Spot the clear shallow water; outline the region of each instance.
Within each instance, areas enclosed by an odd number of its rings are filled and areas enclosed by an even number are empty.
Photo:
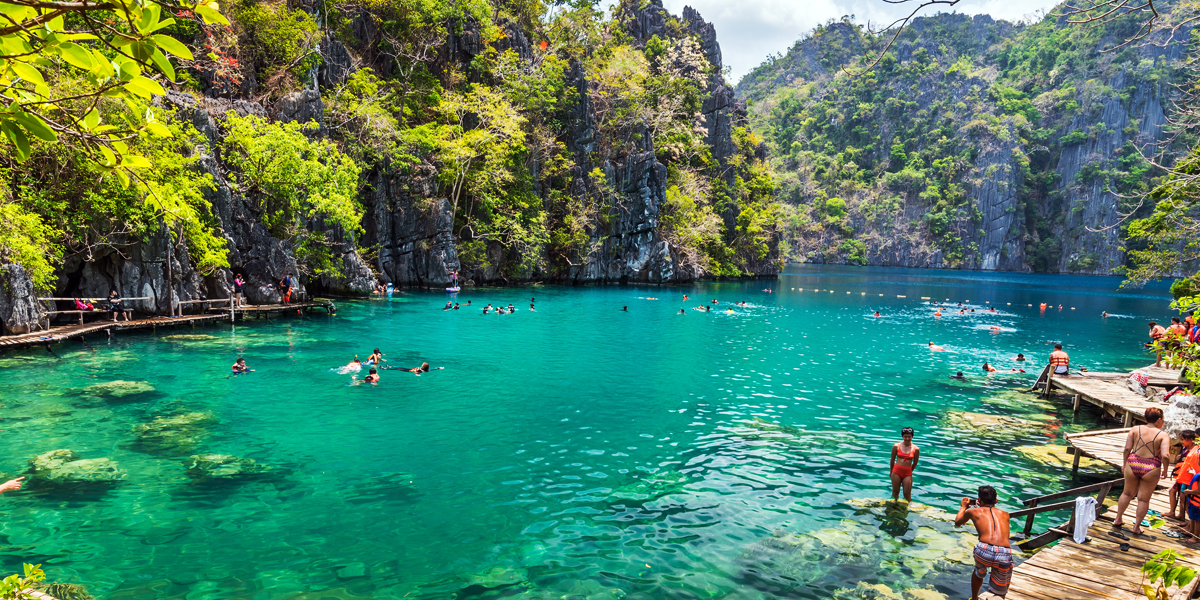
[[[457,299],[471,308],[443,313],[444,294],[404,293],[386,301],[340,302],[338,313],[148,333],[57,346],[58,359],[42,350],[0,355],[0,476],[16,476],[37,453],[68,447],[84,458],[112,458],[128,476],[110,488],[31,488],[0,497],[0,567],[13,573],[22,561],[43,563],[52,579],[83,583],[102,598],[661,598],[858,597],[842,590],[862,581],[966,597],[968,534],[946,522],[959,497],[985,482],[999,488],[1002,504],[1069,486],[1069,470],[1028,461],[1011,448],[1060,441],[1062,433],[1095,427],[1097,416],[1012,391],[1030,386],[1053,342],[1062,341],[1075,363],[1099,371],[1149,364],[1140,347],[1147,319],[1170,317],[1165,289],[1114,291],[1119,279],[869,268],[793,266],[779,280],[677,287],[543,287],[472,290]],[[886,508],[888,453],[902,426],[914,426],[922,453],[911,511]],[[202,452],[248,457],[272,468],[264,475],[231,481],[194,480],[185,471],[189,456]],[[391,365],[446,367],[423,376],[384,370],[380,385],[346,386],[351,377],[330,370],[380,347]],[[978,434],[955,424],[958,412],[1023,417],[1016,429]],[[977,313],[936,318],[921,296],[971,302]],[[153,438],[137,427],[193,412],[200,423]],[[983,360],[1009,370],[1018,351],[1032,358],[1027,372],[982,375]],[[479,315],[488,302],[518,305],[516,315]],[[229,379],[227,366],[243,356],[256,373]],[[715,297],[719,308],[706,315],[689,309]],[[146,382],[114,390],[92,387],[114,381]],[[958,352],[930,354],[929,340]],[[201,340],[170,339],[172,333],[212,336]],[[946,378],[957,370],[971,377],[965,384]]]

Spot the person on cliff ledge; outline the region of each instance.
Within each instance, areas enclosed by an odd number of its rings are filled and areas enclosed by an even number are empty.
[[[1009,513],[994,507],[997,502],[997,492],[992,486],[980,486],[977,500],[963,497],[954,524],[957,528],[970,521],[977,529],[979,540],[973,551],[975,566],[971,580],[971,600],[977,599],[984,579],[988,579],[990,593],[1003,597],[1007,593],[1013,570],[1013,563],[1009,541]]]
[[[21,483],[26,477],[20,477],[8,481],[0,485],[0,494],[7,491],[16,491],[21,489]]]

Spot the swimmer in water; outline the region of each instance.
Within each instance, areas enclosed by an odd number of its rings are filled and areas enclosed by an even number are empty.
[[[364,379],[365,382],[374,384],[380,381],[380,377],[375,368],[371,368],[368,375]]]
[[[418,367],[406,369],[394,369],[412,373],[419,375],[423,373],[429,372],[431,369],[428,362],[424,362]],[[441,370],[446,367],[438,367],[432,370]]]
[[[444,306],[443,310],[452,310],[453,306],[453,305],[452,301],[447,301],[446,305]]]
[[[1102,314],[1102,318],[1106,318],[1110,315],[1105,311],[1103,311]]]
[[[996,312],[995,308],[994,307],[990,307],[992,308],[989,308],[989,312]]]
[[[935,311],[934,316],[937,317],[941,317],[942,315],[941,311],[939,310],[937,311]]]
[[[238,358],[231,368],[232,372],[236,374],[246,373],[251,371],[247,366],[243,358]]]
[[[627,306],[623,306],[622,311],[623,312],[628,312],[627,310]]]
[[[492,307],[490,303],[483,309],[483,314],[488,314]]]
[[[460,309],[460,305],[459,303],[455,303],[453,307],[453,310],[458,310]]]
[[[881,316],[880,312],[876,311],[873,315],[875,317],[879,317]]]
[[[532,312],[536,312],[533,302],[532,304],[531,302],[529,310]]]
[[[954,375],[949,378],[962,381],[966,381],[966,377],[964,376],[962,372],[958,372]]]
[[[948,352],[945,348],[935,345],[932,341],[928,342],[928,347],[931,351],[938,352]]]
[[[685,310],[681,308],[678,314],[682,315],[685,314]]]
[[[685,301],[689,300],[689,296],[687,294],[683,294],[683,301]]]
[[[983,363],[982,369],[986,372],[996,372],[997,370],[996,368],[992,367],[989,363],[985,361],[985,363]]]
[[[508,311],[509,313],[513,313],[517,311],[516,310],[513,304],[510,303],[508,306]]]
[[[1018,353],[1018,354],[1014,360],[1018,362],[1022,362],[1026,361],[1026,359],[1022,353]]]
[[[704,305],[705,312],[711,312],[711,305]]]
[[[362,363],[358,357],[355,353],[354,358],[351,362],[346,365],[346,367],[361,367]]]
[[[366,364],[371,365],[378,365],[382,360],[382,355],[381,351],[376,347],[373,352],[369,357]]]

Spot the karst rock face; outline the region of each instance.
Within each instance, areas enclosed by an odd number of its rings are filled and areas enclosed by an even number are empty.
[[[796,174],[804,182],[779,192],[778,198],[801,207],[815,207],[824,195],[842,197],[850,207],[844,227],[812,228],[787,242],[798,251],[788,258],[813,262],[1110,275],[1127,261],[1120,223],[1138,202],[1122,198],[1121,184],[1137,177],[1127,163],[1134,152],[1155,155],[1169,134],[1166,126],[1174,85],[1181,81],[1185,44],[1159,33],[1117,55],[1100,51],[1121,42],[1051,17],[1037,24],[1014,24],[982,15],[941,14],[916,19],[892,47],[890,58],[862,77],[871,81],[872,99],[847,94],[858,82],[841,71],[869,53],[863,28],[848,22],[831,23],[801,38],[790,50],[753,70],[738,83],[738,93],[763,112],[765,128],[798,132],[793,139],[777,140],[772,148],[781,178]],[[875,174],[855,191],[805,177],[806,169],[845,168],[848,161]],[[769,116],[787,94],[804,94],[799,103],[811,105],[846,96],[859,106],[842,105],[796,116]],[[959,203],[948,225],[953,242],[934,229],[929,216],[947,202]],[[898,176],[916,153],[940,152],[916,167],[927,178],[921,182]],[[801,149],[834,161],[828,168],[802,156]],[[866,246],[861,258],[850,257],[848,239]],[[1070,44],[1049,51],[1054,36],[1071,37]],[[906,153],[897,164],[889,150],[898,142]],[[807,144],[813,139],[836,141],[826,150]],[[936,170],[933,160],[956,161],[952,169]],[[1034,64],[1016,49],[1041,51]],[[939,136],[958,141],[945,153]],[[898,197],[882,216],[874,209]],[[815,116],[818,128],[800,123]],[[957,198],[946,198],[952,184]]]
[[[0,264],[0,334],[8,335],[29,333],[41,329],[45,311],[42,305],[36,299],[33,281],[22,266],[15,264]]]
[[[383,49],[378,20],[365,10],[352,18],[349,38],[340,40],[327,31],[318,44],[322,60],[305,89],[267,100],[249,69],[238,85],[223,83],[200,72],[203,95],[171,91],[155,100],[197,129],[208,141],[198,148],[200,170],[212,176],[215,188],[205,192],[227,247],[230,266],[205,274],[194,269],[186,242],[161,230],[146,240],[123,240],[70,256],[58,272],[55,297],[105,297],[115,288],[135,310],[165,313],[183,300],[220,299],[232,296],[234,273],[245,275],[244,297],[251,303],[278,303],[281,299],[280,279],[300,273],[293,243],[272,236],[261,220],[261,208],[238,188],[221,158],[222,123],[228,114],[316,124],[309,136],[328,137],[333,124],[326,122],[323,94],[343,84],[355,71],[369,65],[386,78],[392,63],[378,59]],[[486,266],[462,273],[461,280],[470,284],[500,284],[527,281],[558,281],[568,283],[640,282],[667,283],[695,280],[701,274],[677,260],[676,251],[662,236],[660,218],[666,195],[667,169],[648,140],[628,156],[596,162],[597,131],[587,75],[579,64],[572,64],[565,77],[578,93],[560,140],[574,157],[568,188],[573,196],[595,194],[597,169],[616,193],[614,218],[606,231],[593,233],[588,256],[577,256],[568,270],[546,272],[547,256],[524,256],[495,244],[486,245]],[[296,288],[300,294],[366,295],[380,283],[437,289],[449,285],[451,272],[463,270],[459,256],[462,240],[434,159],[423,156],[416,164],[396,166],[387,161],[363,165],[359,199],[363,206],[362,231],[357,238],[329,228],[319,216],[305,221],[307,229],[329,233],[335,268],[323,275],[299,275]],[[669,16],[659,0],[650,0],[621,18],[638,45],[653,36],[694,35],[714,69],[708,77],[700,119],[715,160],[724,166],[737,151],[732,136],[734,128],[747,125],[747,110],[721,74],[721,53],[714,28],[689,7],[683,13],[686,32],[671,34],[664,28]],[[449,29],[453,32],[435,50],[431,69],[436,73],[468,65],[488,48],[477,25],[467,20]],[[511,22],[500,22],[505,37],[492,42],[499,51],[511,49],[523,60],[534,60],[534,47],[523,31]],[[5,327],[16,331],[36,324],[36,308],[10,301]],[[778,271],[774,244],[767,256],[747,260],[757,274],[773,276]],[[732,227],[741,209],[730,202],[720,216]],[[535,176],[540,166],[528,166]],[[366,257],[357,248],[370,248]]]

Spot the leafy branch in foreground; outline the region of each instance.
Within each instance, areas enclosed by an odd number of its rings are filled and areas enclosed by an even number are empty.
[[[109,0],[95,3],[58,0],[0,0],[0,102],[0,129],[15,148],[18,162],[30,158],[32,138],[55,142],[64,137],[128,186],[131,170],[151,168],[150,161],[130,150],[129,143],[142,136],[170,137],[170,131],[145,110],[145,102],[166,92],[155,76],[159,74],[174,82],[176,73],[167,54],[188,61],[194,56],[183,43],[161,32],[176,23],[172,13],[183,17],[197,16],[209,25],[228,25],[214,0],[172,2],[153,0]],[[102,104],[109,100],[125,104],[129,111],[105,122],[102,118]]]
[[[17,574],[12,574],[0,581],[0,600],[18,600],[30,597],[26,592],[32,585],[45,580],[45,574],[39,565],[24,564],[24,576]]]

